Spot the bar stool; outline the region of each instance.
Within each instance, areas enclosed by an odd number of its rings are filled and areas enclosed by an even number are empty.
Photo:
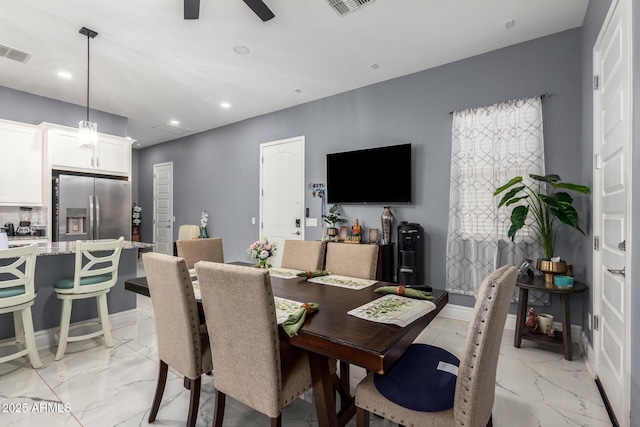
[[[124,239],[120,237],[117,241],[99,242],[100,243],[77,241],[76,246],[75,272],[74,277],[62,278],[54,283],[54,289],[58,298],[62,300],[61,323],[60,333],[55,336],[58,340],[58,347],[55,360],[60,360],[64,355],[67,343],[93,338],[103,335],[107,347],[113,347],[113,341],[111,335],[106,295],[117,281],[119,262]],[[72,301],[78,299],[83,299],[96,297],[99,321],[85,321],[70,325]],[[69,336],[70,330],[96,324],[101,325],[101,329],[94,332],[76,336]]]
[[[37,350],[33,325],[31,307],[34,303],[36,297],[34,283],[34,277],[37,249],[37,245],[33,244],[29,246],[0,250],[0,260],[15,259],[11,264],[0,267],[0,284],[0,314],[12,312],[14,318],[15,340],[1,344],[0,347],[14,345],[18,347],[18,351],[0,358],[0,363],[12,360],[28,355],[29,361],[33,368],[38,368],[42,366]]]

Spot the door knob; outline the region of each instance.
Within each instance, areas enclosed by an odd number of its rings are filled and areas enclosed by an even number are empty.
[[[626,251],[626,240],[625,240],[620,243],[619,242],[618,249],[622,251]]]
[[[621,268],[623,269],[607,269],[608,272],[612,274],[619,274],[623,276],[623,277],[627,277],[625,275],[625,267]]]
[[[299,231],[297,231],[291,234],[299,235],[302,233]]]

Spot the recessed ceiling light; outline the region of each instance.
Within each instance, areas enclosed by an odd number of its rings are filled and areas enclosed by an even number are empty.
[[[177,120],[171,120],[170,119],[169,124],[174,125],[176,126],[180,124],[181,123]]]
[[[139,142],[137,143],[136,144],[137,147],[139,147],[143,145]]]
[[[235,46],[233,49],[237,54],[242,55],[246,55],[250,53],[250,52],[249,48],[243,45],[237,45],[239,46]]]
[[[71,73],[64,71],[60,71],[56,74],[61,78],[66,79],[70,79],[73,77]]]
[[[511,28],[515,26],[515,23],[513,19],[507,21],[505,21],[504,25],[505,27],[505,29],[507,29]]]
[[[223,102],[219,105],[223,108],[227,109],[231,107],[231,104],[227,102]]]

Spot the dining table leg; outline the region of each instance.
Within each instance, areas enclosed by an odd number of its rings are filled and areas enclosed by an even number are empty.
[[[314,395],[319,427],[344,427],[354,416],[356,411],[354,398],[349,395],[342,384],[335,386],[329,367],[329,358],[323,355],[309,351],[308,354],[313,385]],[[340,412],[336,412],[336,400],[335,396],[336,390],[341,396],[341,405]]]

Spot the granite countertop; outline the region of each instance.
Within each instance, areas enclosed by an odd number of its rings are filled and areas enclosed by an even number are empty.
[[[75,253],[76,245],[76,241],[71,242],[51,242],[38,244],[37,256],[61,255],[66,254],[71,254]],[[123,241],[123,249],[140,249],[154,247],[154,245],[150,243]],[[113,239],[104,239],[100,240],[95,240],[89,242],[109,241]],[[14,242],[11,246],[18,246],[18,244]]]

